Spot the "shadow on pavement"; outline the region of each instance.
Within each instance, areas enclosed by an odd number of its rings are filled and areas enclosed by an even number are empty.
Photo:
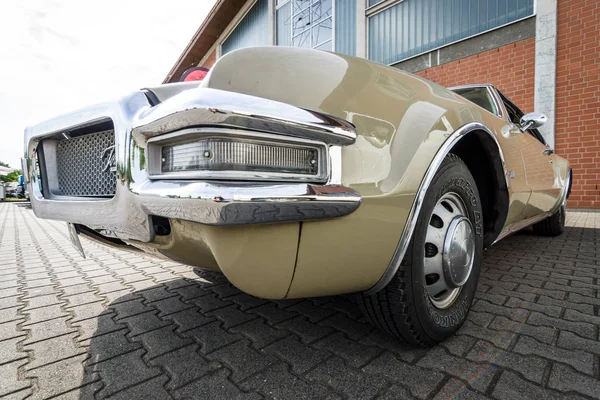
[[[400,343],[395,339],[380,332],[363,320],[357,305],[348,297],[271,301],[250,296],[233,287],[221,274],[197,270],[198,279],[177,279],[114,299],[107,308],[95,321],[96,327],[80,326],[83,333],[79,340],[89,345],[83,385],[90,383],[81,393],[82,398],[98,397],[102,398],[116,394],[118,398],[208,398],[212,399],[263,398],[259,394],[281,398],[338,398],[352,393],[364,397],[374,396],[389,385],[384,379],[361,371],[361,367],[376,359],[388,348],[410,362],[426,352]]]

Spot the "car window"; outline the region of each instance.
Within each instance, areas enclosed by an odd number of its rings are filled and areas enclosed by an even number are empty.
[[[507,112],[509,120],[515,125],[520,126],[520,121],[524,113],[513,103],[500,92],[498,92],[502,100]],[[543,137],[540,132],[536,129],[528,129],[526,132],[534,137],[543,144],[546,145],[546,143]]]
[[[486,87],[475,87],[471,88],[463,88],[453,89],[454,92],[458,94],[488,111],[496,115],[499,115],[498,110],[494,101],[489,91]]]

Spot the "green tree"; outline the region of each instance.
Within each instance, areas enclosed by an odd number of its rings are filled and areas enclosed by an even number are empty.
[[[22,170],[17,170],[5,175],[0,175],[0,181],[7,182],[14,182],[18,181],[18,176],[22,174]],[[10,165],[1,161],[0,162],[0,166],[10,168]]]

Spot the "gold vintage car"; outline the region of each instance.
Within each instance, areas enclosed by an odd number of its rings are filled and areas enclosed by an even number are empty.
[[[483,250],[507,235],[531,224],[537,233],[556,236],[563,231],[571,174],[568,162],[553,153],[536,129],[546,120],[542,114],[524,114],[490,84],[449,89],[402,71],[349,56],[296,48],[267,47],[237,50],[220,59],[202,83],[182,83],[144,89],[112,102],[90,107],[27,128],[24,163],[34,213],[39,217],[67,221],[74,244],[80,248],[79,235],[116,247],[136,249],[193,266],[222,271],[234,285],[252,295],[274,299],[308,297],[358,292],[358,301],[369,321],[414,344],[431,345],[452,335],[465,320],[476,290]]]

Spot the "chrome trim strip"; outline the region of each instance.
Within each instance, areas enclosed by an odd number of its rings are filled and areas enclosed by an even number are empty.
[[[238,128],[320,141],[333,145],[348,145],[354,143],[358,135],[353,125],[342,119],[323,113],[304,109],[284,103],[249,95],[208,88],[200,88],[185,91],[142,113],[133,128],[132,135],[139,146],[144,147],[147,140],[152,137],[190,127],[211,126]]]
[[[469,123],[456,130],[444,143],[438,151],[432,161],[419,187],[402,233],[396,250],[388,267],[378,282],[371,288],[364,292],[368,295],[372,295],[378,292],[386,286],[392,279],[400,265],[411,241],[426,193],[436,173],[447,155],[455,144],[467,134],[474,131],[479,130],[485,132],[492,137],[498,147],[499,154],[503,166],[507,187],[509,187],[508,177],[506,172],[504,155],[494,134],[486,127],[482,124],[478,123]]]
[[[513,225],[510,229],[500,234],[492,244],[493,245],[510,235],[538,222],[543,220],[553,214],[550,212],[546,212],[526,219],[518,222]]]
[[[149,181],[137,190],[140,205],[147,214],[202,223],[202,224],[223,226],[289,222],[340,217],[351,213],[359,207],[362,198],[356,191],[340,186],[323,186],[307,184],[245,184],[238,182],[199,182],[167,181]]]
[[[571,176],[571,169],[569,169],[565,183],[561,191],[557,202],[553,208],[549,211],[529,218],[518,222],[513,225],[510,229],[505,232],[500,234],[492,244],[493,245],[504,238],[523,229],[547,218],[551,216],[562,206],[566,204],[568,189],[570,184]]]

